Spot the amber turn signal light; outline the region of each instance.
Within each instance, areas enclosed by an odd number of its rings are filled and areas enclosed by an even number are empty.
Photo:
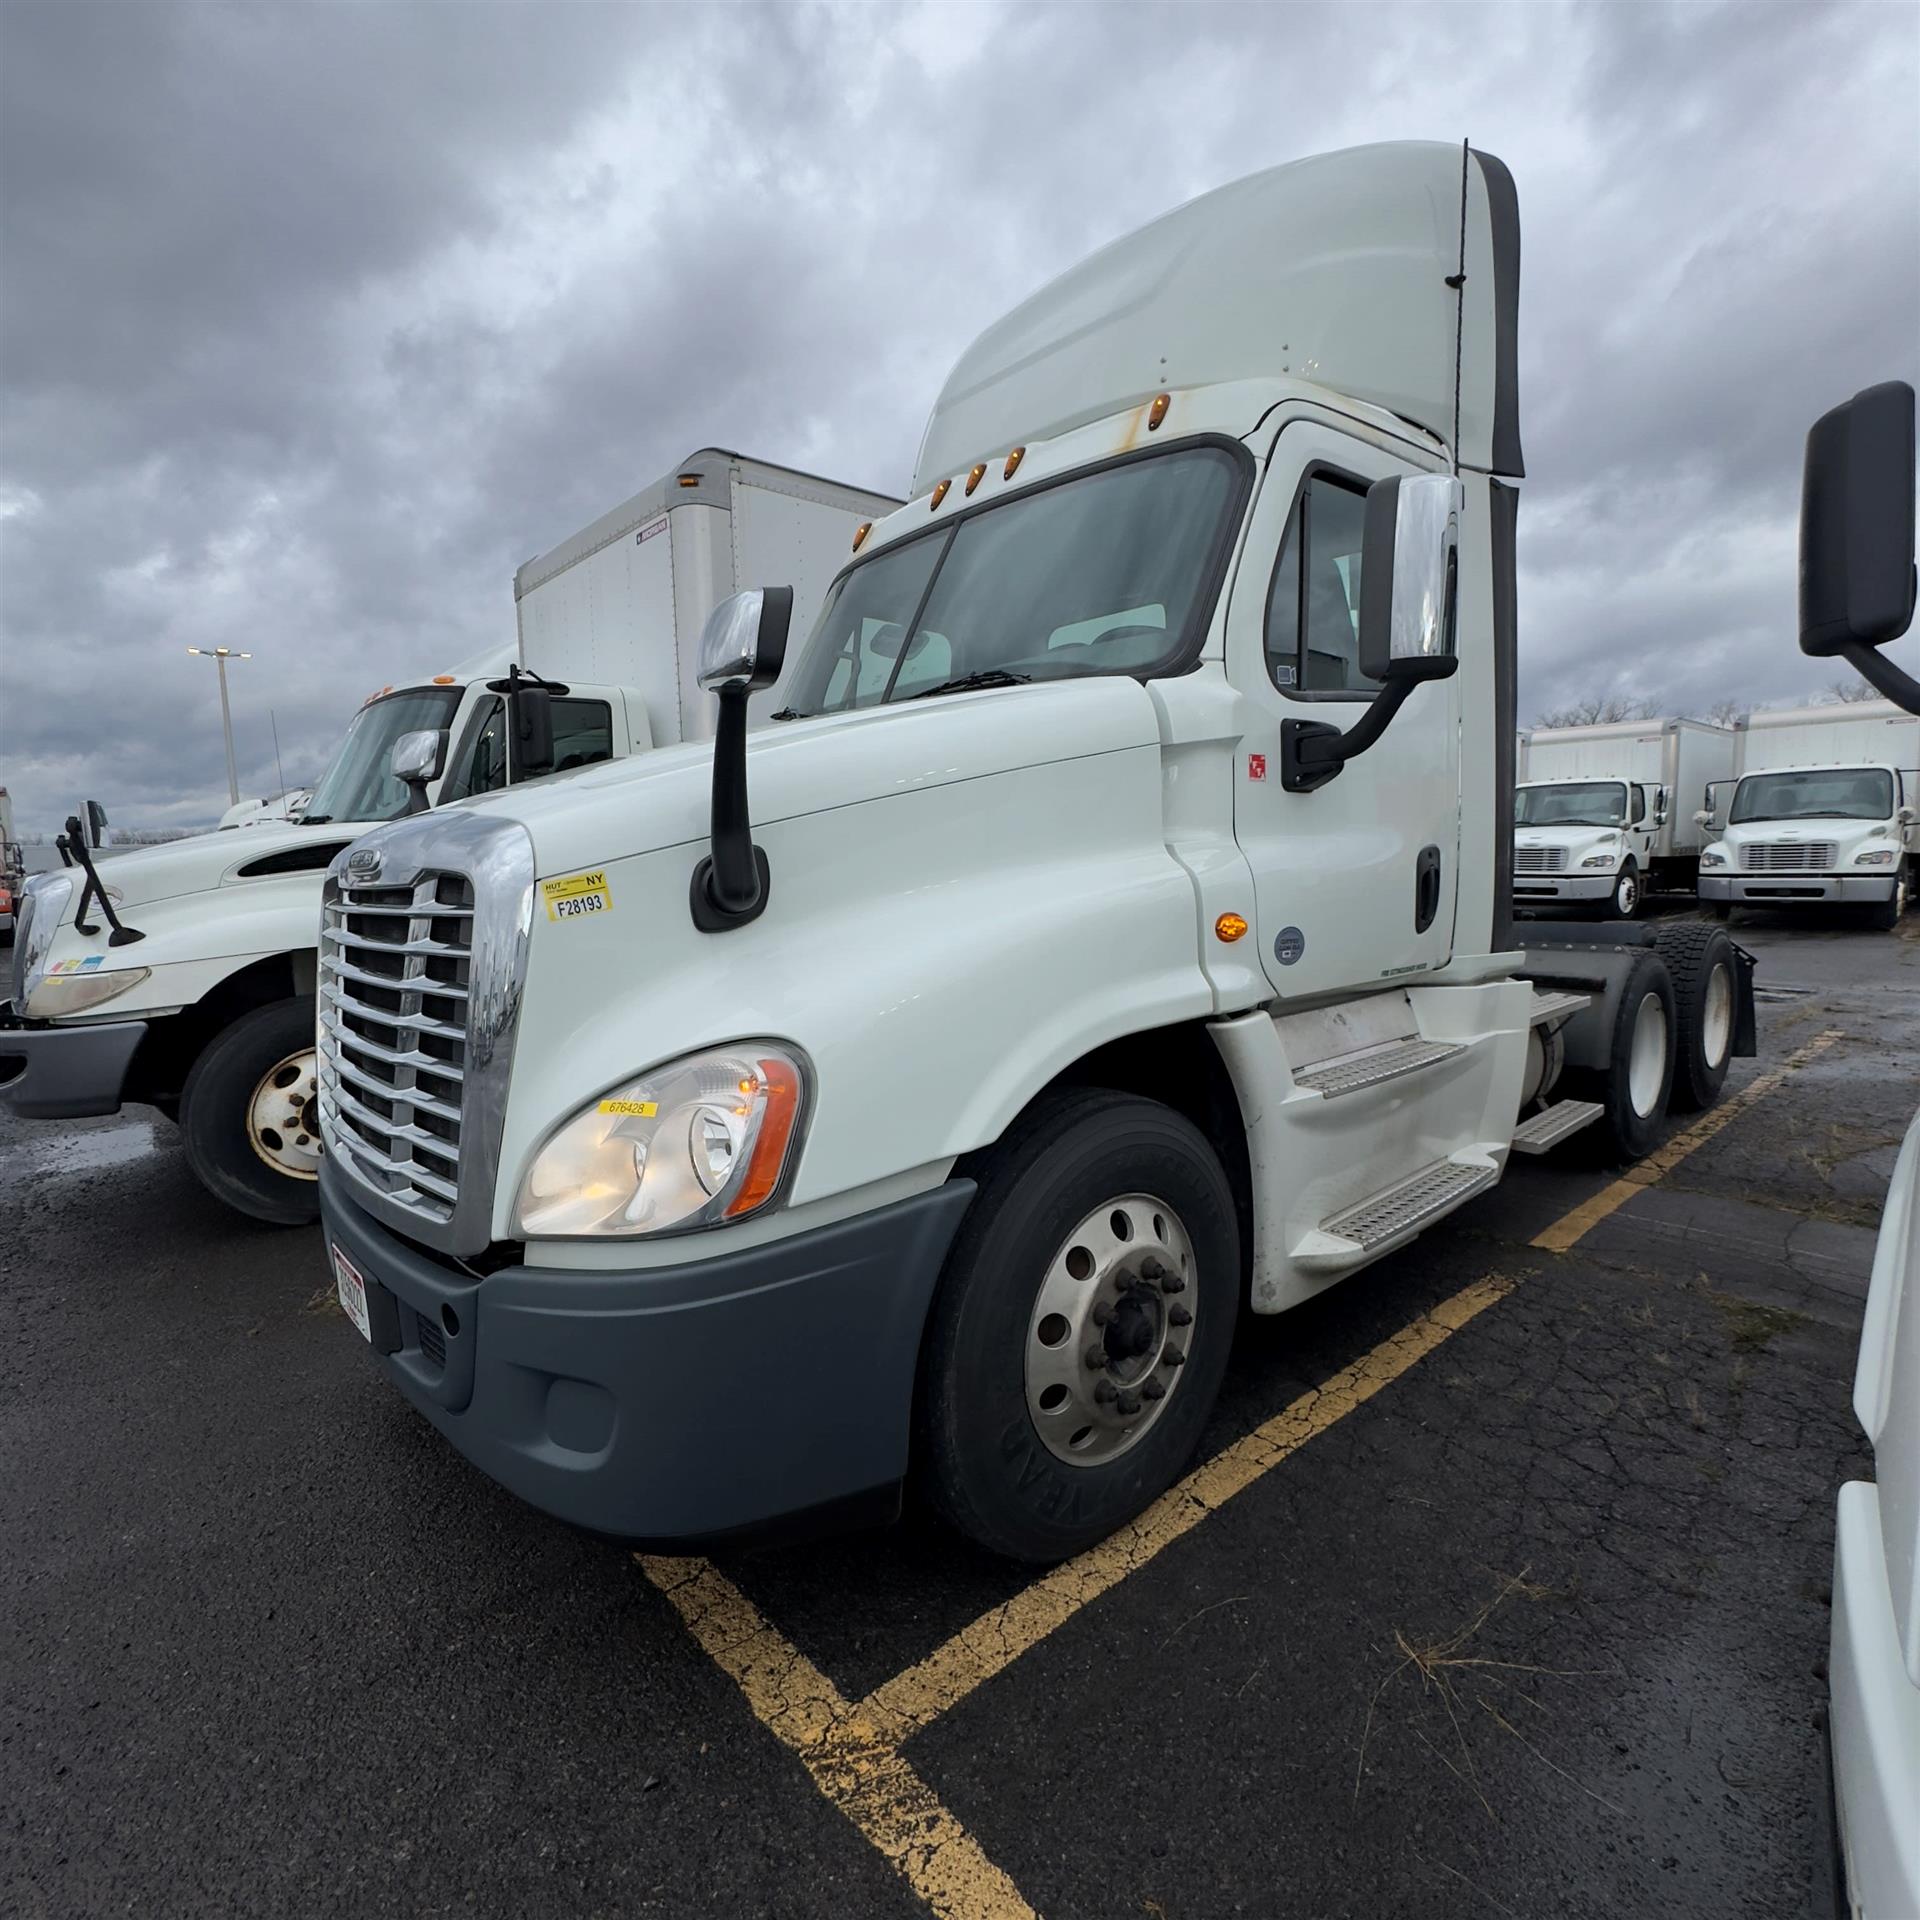
[[[1249,931],[1249,924],[1243,916],[1234,912],[1224,912],[1217,917],[1214,928],[1217,939],[1224,943],[1232,943],[1241,939]]]

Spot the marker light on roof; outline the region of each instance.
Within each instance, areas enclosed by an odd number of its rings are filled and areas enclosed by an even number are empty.
[[[860,524],[853,535],[852,550],[857,553],[871,531],[873,523],[869,521]]]
[[[697,487],[700,483],[701,475],[695,471],[677,475],[678,485],[683,489]]]
[[[930,511],[937,510],[950,489],[951,479],[944,479],[937,484],[933,491],[930,502]]]
[[[1003,480],[1011,480],[1024,457],[1025,449],[1023,445],[1012,449],[1007,458],[1003,472]]]
[[[1162,392],[1153,400],[1149,413],[1147,425],[1149,431],[1156,431],[1164,420],[1170,405],[1170,394]]]
[[[977,487],[984,476],[986,470],[985,463],[978,463],[970,471],[964,490],[966,495],[970,497]]]

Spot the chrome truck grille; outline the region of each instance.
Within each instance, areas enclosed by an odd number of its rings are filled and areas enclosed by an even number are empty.
[[[1559,873],[1566,870],[1568,850],[1563,847],[1529,848],[1519,846],[1514,853],[1514,872],[1523,874]]]
[[[1750,872],[1808,872],[1829,870],[1837,864],[1837,843],[1828,841],[1752,842],[1743,849],[1742,870]]]
[[[323,892],[317,987],[320,1115],[324,1147],[370,1212],[405,1234],[453,1254],[478,1253],[488,1242],[512,1040],[524,975],[533,872],[531,844],[518,824],[451,812],[398,821],[353,844],[332,862]]]

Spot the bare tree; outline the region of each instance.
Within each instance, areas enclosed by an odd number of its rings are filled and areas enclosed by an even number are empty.
[[[1655,710],[1654,702],[1644,698],[1615,695],[1592,695],[1560,708],[1539,713],[1535,724],[1542,727],[1561,727],[1643,720],[1653,717]]]
[[[1859,678],[1841,678],[1829,683],[1815,697],[1815,704],[1851,704],[1876,700],[1881,697],[1872,686]]]
[[[1710,706],[1701,717],[1717,727],[1731,727],[1736,719],[1746,710],[1740,702],[1730,699],[1723,699]]]

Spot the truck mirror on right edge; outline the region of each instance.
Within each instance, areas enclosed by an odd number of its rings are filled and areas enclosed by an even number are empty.
[[[1864,389],[1817,421],[1806,439],[1800,542],[1800,645],[1812,657],[1844,657],[1880,691],[1910,708],[1920,697],[1920,685],[1875,651],[1906,633],[1915,609],[1915,397],[1913,387],[1896,380]]]
[[[1464,487],[1448,475],[1392,476],[1374,483],[1367,492],[1363,528],[1363,562],[1358,614],[1357,648],[1361,672],[1382,684],[1443,678],[1455,672],[1458,525],[1464,505]]]

